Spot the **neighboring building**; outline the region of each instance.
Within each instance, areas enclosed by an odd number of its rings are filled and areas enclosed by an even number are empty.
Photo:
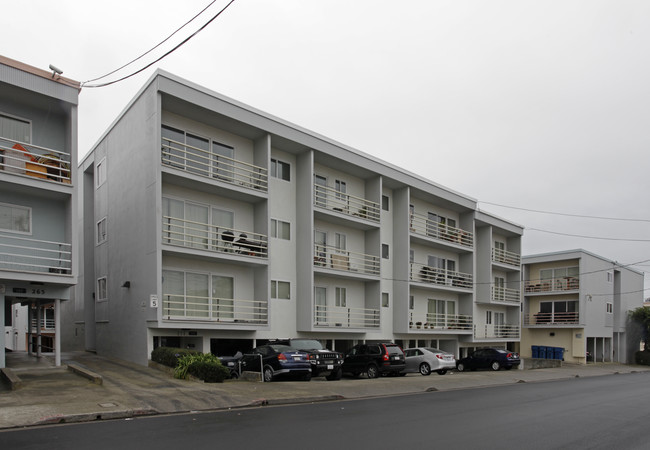
[[[153,348],[160,345],[177,346],[221,354],[244,351],[271,338],[300,336],[320,339],[330,348],[343,351],[362,341],[394,340],[404,346],[433,345],[463,356],[472,348],[492,345],[517,350],[520,334],[520,279],[521,227],[477,210],[476,201],[384,162],[159,70],[135,97],[80,164],[80,185],[83,209],[80,235],[83,253],[75,310],[66,315],[74,332],[66,336],[69,344],[145,364]]]
[[[564,348],[564,361],[578,363],[608,361],[627,363],[633,361],[633,353],[638,347],[638,343],[629,342],[626,330],[629,311],[643,305],[644,274],[583,250],[572,250],[553,253],[525,256],[523,260],[524,286],[523,320],[521,344],[521,356],[532,357],[532,345]]]
[[[49,72],[0,56],[0,320],[5,325],[0,340],[0,368],[5,366],[5,349],[55,352],[56,365],[60,365],[60,302],[71,298],[72,287],[76,284],[77,270],[76,247],[73,242],[77,225],[76,169],[77,159],[77,110],[79,83]]]

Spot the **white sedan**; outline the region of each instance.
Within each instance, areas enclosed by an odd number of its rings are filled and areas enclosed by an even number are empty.
[[[432,371],[436,371],[438,374],[443,375],[449,370],[455,368],[456,363],[454,355],[435,348],[418,347],[404,350],[406,363],[406,368],[402,373],[420,373],[425,376],[430,374]]]

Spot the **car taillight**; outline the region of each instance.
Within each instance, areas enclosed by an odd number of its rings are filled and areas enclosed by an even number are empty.
[[[507,356],[507,358],[512,358],[513,356],[513,354],[512,353],[508,353]]]
[[[444,356],[440,354],[436,354],[435,357],[441,360],[445,359],[444,358]]]
[[[316,357],[316,356],[317,355],[309,355],[309,359],[312,360],[318,359]]]
[[[287,359],[285,355],[281,353],[278,356],[278,360],[286,361]]]
[[[387,353],[383,355],[383,360],[385,361],[389,361],[390,359],[389,355]]]

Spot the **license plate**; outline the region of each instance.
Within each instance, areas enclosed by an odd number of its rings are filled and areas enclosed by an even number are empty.
[[[400,356],[395,356],[394,359],[396,360],[400,360]]]
[[[301,357],[299,356],[295,356],[292,358],[296,361],[300,361],[301,359]]]
[[[327,369],[329,370],[333,370],[333,366],[334,368],[333,364],[329,364],[328,366],[327,364]]]

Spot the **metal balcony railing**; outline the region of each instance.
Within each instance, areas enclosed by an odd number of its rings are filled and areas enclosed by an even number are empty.
[[[268,188],[268,169],[228,157],[163,137],[162,142],[162,163],[168,166],[185,171],[189,173],[235,185],[266,192]]]
[[[468,231],[428,219],[426,216],[415,213],[410,215],[410,229],[412,233],[434,239],[444,242],[458,245],[472,249],[474,245],[473,233]]]
[[[220,227],[212,225],[168,216],[163,216],[163,222],[162,239],[164,244],[197,249],[213,252],[232,253],[265,258],[268,256],[268,239],[266,235],[227,227]]]
[[[350,272],[354,272],[371,275],[378,275],[380,271],[380,266],[379,257],[371,255],[343,250],[333,247],[316,244],[314,248],[314,267],[320,267],[329,268],[342,271]]]
[[[42,318],[41,321],[41,330],[54,330],[55,328],[55,320],[52,318]],[[31,332],[36,333],[38,329],[37,321],[36,317],[31,320],[31,327],[33,331]]]
[[[520,291],[515,289],[508,288],[496,286],[491,286],[491,300],[497,302],[520,303]]]
[[[48,148],[0,137],[0,171],[21,175],[25,175],[39,179],[48,180],[58,183],[71,184],[70,157],[69,153],[62,152]]]
[[[380,311],[377,309],[346,307],[326,306],[316,305],[314,311],[314,326],[318,327],[339,328],[369,328],[373,329],[380,328]]]
[[[529,280],[525,281],[525,292],[529,293],[542,292],[567,291],[579,289],[579,278],[571,276],[547,279]]]
[[[192,320],[216,322],[228,324],[245,324],[263,325],[268,323],[268,301],[214,298],[198,296],[163,294],[162,311],[163,319]]]
[[[72,265],[72,244],[34,239],[10,235],[0,234],[0,270],[39,273],[70,274]]]
[[[471,274],[447,270],[445,269],[433,267],[418,263],[411,262],[410,265],[410,280],[442,286],[454,287],[458,288],[471,289],[473,288],[473,277]]]
[[[409,326],[410,329],[436,330],[436,331],[445,330],[472,330],[473,319],[471,315],[449,314],[430,313],[417,315],[412,313],[411,316]]]
[[[370,201],[360,197],[338,191],[330,187],[317,184],[314,184],[314,206],[335,211],[375,222],[379,222],[380,218],[380,208],[378,203]]]
[[[524,315],[524,325],[554,325],[579,324],[579,312],[565,312],[545,313],[539,312],[532,314]]]
[[[516,267],[520,267],[521,263],[521,258],[520,254],[512,252],[497,248],[492,248],[492,261]]]
[[[518,339],[520,336],[520,329],[519,325],[509,324],[498,325],[492,324],[488,324],[484,325],[474,325],[474,337],[478,339]]]

